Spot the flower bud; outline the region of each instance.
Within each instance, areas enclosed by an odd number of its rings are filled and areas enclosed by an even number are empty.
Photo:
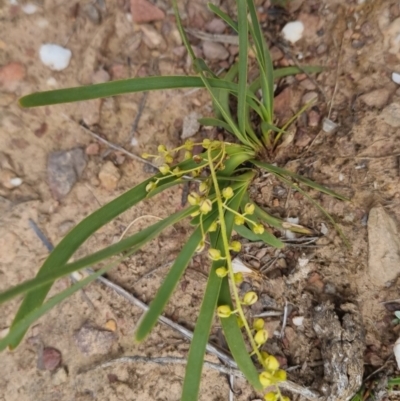
[[[199,188],[199,192],[203,194],[207,192],[208,192],[209,188],[208,182],[204,181],[200,183]]]
[[[239,316],[237,316],[237,322],[238,326],[240,329],[244,327],[244,324],[242,318]]]
[[[273,392],[270,392],[268,393],[264,396],[264,400],[267,401],[277,401],[278,399],[278,394],[277,394]]]
[[[231,308],[227,305],[222,305],[217,308],[217,315],[221,318],[225,318],[229,317],[232,313],[232,312]]]
[[[269,355],[264,361],[266,369],[267,369],[270,371],[275,371],[279,369],[279,363],[277,359],[272,355]]]
[[[252,305],[257,302],[258,298],[257,294],[255,292],[251,291],[245,294],[243,300],[243,304],[248,305]]]
[[[241,248],[241,243],[238,241],[232,241],[230,244],[230,249],[235,252],[240,252]]]
[[[260,352],[263,360],[266,361],[264,360],[270,356],[270,354],[266,353],[268,352],[262,351]]]
[[[221,259],[221,253],[219,249],[211,248],[208,251],[208,255],[211,260],[216,261]]]
[[[252,231],[256,234],[263,234],[265,230],[263,225],[261,224],[255,224],[252,229]]]
[[[254,213],[255,209],[255,205],[250,203],[248,203],[246,204],[244,209],[246,214],[251,215]]]
[[[155,181],[153,181],[149,182],[146,186],[146,192],[149,192],[156,188],[157,185]]]
[[[190,214],[191,217],[195,217],[199,215],[200,214],[200,210],[197,210]]]
[[[184,156],[184,160],[188,160],[192,159],[193,155],[191,151],[185,151]]]
[[[222,190],[222,195],[225,199],[229,199],[233,197],[234,195],[233,189],[231,187],[227,187]]]
[[[167,153],[167,149],[165,145],[160,144],[157,149],[159,153]]]
[[[206,199],[202,201],[200,205],[200,212],[203,214],[208,214],[212,209],[212,202],[208,199]]]
[[[205,247],[205,241],[203,240],[201,240],[198,245],[195,251],[198,253],[203,251]]]
[[[210,139],[204,139],[202,143],[203,148],[208,149],[211,144],[211,143]]]
[[[189,150],[187,151],[192,151],[192,150],[194,146],[194,142],[191,140],[189,139],[185,141],[184,145],[184,149]]]
[[[256,319],[253,323],[253,327],[256,331],[261,330],[264,328],[264,320],[261,318]]]
[[[243,281],[243,274],[240,272],[236,273],[234,273],[234,281],[236,285],[240,285]]]
[[[264,388],[270,386],[272,383],[273,385],[273,377],[271,373],[264,371],[259,375],[259,380],[262,385]]]
[[[262,329],[257,331],[254,337],[254,341],[255,341],[257,345],[261,345],[265,343],[268,339],[268,333],[266,330]]]
[[[279,370],[278,370],[274,373],[274,377],[276,381],[280,382],[288,380],[287,379],[287,374],[285,370],[281,369]]]
[[[177,176],[177,177],[181,177],[183,174],[183,173],[179,167],[178,166],[176,167],[172,170],[173,174]]]
[[[199,204],[201,199],[199,195],[200,194],[194,193],[196,192],[191,192],[188,196],[188,198],[187,199],[189,204],[193,206]]]
[[[197,164],[201,163],[203,159],[202,158],[200,155],[197,155],[193,156],[193,161]]]
[[[166,154],[164,157],[165,162],[168,164],[174,163],[173,162],[173,158],[170,154]]]
[[[218,225],[217,221],[213,221],[208,230],[210,232],[215,232],[217,230],[218,226]]]
[[[166,164],[164,164],[159,167],[159,171],[164,175],[168,174],[170,171],[170,167]]]
[[[228,271],[225,267],[221,267],[216,269],[216,273],[218,277],[223,278],[227,276],[228,272]]]
[[[234,223],[237,225],[243,225],[245,221],[244,217],[241,215],[235,215],[234,219]]]

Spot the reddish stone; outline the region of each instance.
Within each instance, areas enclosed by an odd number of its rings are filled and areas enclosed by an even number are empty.
[[[25,76],[26,72],[25,67],[21,64],[16,62],[12,62],[0,68],[0,89],[8,92],[12,92],[16,90],[21,80],[23,80]]]
[[[162,20],[165,18],[165,14],[162,10],[146,0],[131,0],[130,5],[131,7],[131,11],[133,22],[140,24],[141,23],[146,23],[154,21]]]

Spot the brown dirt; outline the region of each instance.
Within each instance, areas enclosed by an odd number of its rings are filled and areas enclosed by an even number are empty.
[[[317,77],[318,86],[300,76],[281,81],[278,91],[290,86],[290,109],[297,110],[305,92],[317,91],[319,99],[311,114],[300,120],[294,141],[278,151],[278,163],[352,198],[352,202],[341,202],[324,195],[312,193],[337,221],[352,245],[348,251],[330,224],[299,193],[282,192],[274,178],[261,176],[254,183],[251,196],[272,213],[282,217],[298,217],[301,224],[319,232],[324,221],[330,231],[310,247],[291,246],[280,252],[268,250],[262,256],[260,247],[248,245],[242,259],[258,268],[279,255],[279,260],[260,279],[248,278],[248,282],[261,292],[274,298],[280,309],[286,300],[293,305],[283,341],[273,336],[266,347],[290,366],[300,365],[288,376],[306,386],[316,385],[322,376],[321,357],[311,325],[311,307],[328,299],[351,300],[359,305],[366,330],[365,371],[372,372],[389,357],[399,329],[391,326],[392,315],[380,302],[398,298],[398,282],[386,289],[376,285],[367,273],[368,241],[365,220],[371,207],[380,203],[399,222],[399,135],[397,129],[383,122],[381,111],[388,103],[399,103],[399,91],[391,79],[391,72],[400,70],[400,60],[390,40],[392,22],[400,17],[400,9],[396,1],[368,1],[358,6],[357,2],[304,0],[292,2],[293,14],[267,13],[267,8],[258,9],[268,37],[272,39],[277,65],[293,64],[292,55],[302,63],[323,65],[329,68]],[[154,46],[140,39],[141,29],[127,18],[129,7],[122,1],[107,1],[100,25],[94,24],[85,13],[84,1],[39,0],[37,13],[26,16],[20,6],[0,1],[0,66],[15,62],[20,63],[17,84],[2,86],[0,116],[0,150],[6,154],[2,159],[24,183],[13,190],[0,186],[0,291],[32,277],[48,253],[29,226],[28,219],[33,218],[53,243],[58,243],[67,230],[91,212],[151,175],[144,165],[117,152],[101,157],[107,148],[103,145],[88,152],[88,163],[83,175],[66,197],[59,202],[53,198],[47,181],[46,162],[50,152],[88,146],[95,142],[77,123],[82,119],[93,122],[92,129],[115,144],[126,145],[142,94],[132,94],[104,100],[98,117],[99,103],[94,102],[21,110],[15,102],[18,97],[31,92],[91,83],[95,72],[102,67],[115,79],[143,75],[192,73],[185,56],[181,56],[174,19],[168,11],[166,19],[152,24],[164,40]],[[186,357],[189,344],[171,329],[158,325],[145,343],[136,345],[131,335],[142,312],[98,284],[93,284],[55,308],[32,327],[19,349],[1,354],[0,401],[44,400],[179,400],[184,366],[162,366],[148,363],[124,364],[82,372],[103,362],[123,355],[168,356]],[[192,111],[209,116],[212,103],[203,91],[175,91],[149,93],[135,137],[139,146],[125,146],[132,153],[152,152],[160,142],[173,147],[179,145],[182,119]],[[151,300],[167,271],[164,267],[147,277],[146,273],[175,257],[190,229],[188,225],[182,224],[166,232],[139,253],[107,276],[146,302]],[[139,216],[148,216],[135,223],[130,232],[138,231],[158,217],[164,217],[181,208],[182,188],[175,188],[151,202],[143,202],[100,230],[79,249],[78,256],[101,248],[116,241],[128,225]],[[196,256],[166,310],[166,315],[190,328],[194,327],[205,281],[206,264]],[[103,329],[111,318],[116,321],[117,335],[108,354],[84,355],[77,349],[74,333],[86,323]],[[47,42],[65,45],[73,54],[69,67],[62,72],[53,72],[41,64],[38,55],[40,45]],[[200,400],[226,400],[229,392],[228,380],[218,373],[204,369]],[[282,55],[278,33],[284,22],[298,18],[306,24],[305,38]],[[57,348],[62,354],[62,366],[55,373],[38,369],[39,345]],[[117,166],[121,176],[115,191],[102,188],[97,174],[109,159]],[[191,1],[186,8],[191,27],[202,28],[212,17],[202,2]],[[18,302],[1,305],[0,330],[10,326]],[[260,397],[244,381],[236,379],[234,388],[241,391],[236,400],[252,400]],[[341,126],[336,134],[325,134],[318,119],[329,115]],[[53,286],[52,294],[68,287],[69,279],[62,279]],[[305,317],[303,327],[297,327],[291,322],[295,315]],[[276,318],[270,318],[267,324],[272,330],[281,326]],[[158,3],[166,12],[171,9],[169,2]],[[305,267],[299,267],[299,258],[310,260]],[[228,67],[231,58],[214,67]],[[202,129],[198,136],[205,137],[210,133]],[[362,97],[377,89],[381,90],[370,97]]]

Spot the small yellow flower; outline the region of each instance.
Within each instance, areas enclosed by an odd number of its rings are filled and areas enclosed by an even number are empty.
[[[260,352],[263,359],[265,361],[266,358],[270,356],[267,352],[263,351]]]
[[[252,231],[256,234],[263,234],[265,230],[263,225],[261,224],[255,224],[252,229]]]
[[[243,300],[243,304],[248,305],[252,305],[257,302],[258,298],[257,294],[255,292],[251,291],[245,294]]]
[[[203,240],[201,240],[198,245],[196,249],[197,254],[198,253],[203,251],[205,247],[205,241]]]
[[[279,368],[279,363],[277,359],[274,356],[270,355],[264,360],[264,361],[266,369],[267,369],[270,371],[277,371]]]
[[[192,150],[194,146],[194,142],[191,140],[189,139],[185,141],[184,145],[184,149],[189,150],[187,151],[192,151]]]
[[[188,160],[192,159],[193,155],[191,151],[185,151],[184,156],[184,160]]]
[[[157,185],[155,181],[153,181],[149,182],[146,186],[146,192],[149,192],[156,188]]]
[[[227,187],[222,190],[222,195],[225,199],[229,199],[233,197],[234,195],[233,189],[231,187]]]
[[[254,204],[248,203],[245,206],[245,213],[249,215],[252,215],[254,213],[255,209],[255,208]]]
[[[264,400],[267,401],[277,401],[278,399],[278,394],[273,392],[271,392],[267,393],[264,397]]]
[[[208,214],[212,209],[212,202],[208,199],[206,199],[202,201],[200,205],[200,212],[203,214]]]
[[[179,167],[177,167],[179,166],[175,167],[172,171],[175,176],[180,177],[184,174],[183,173]]]
[[[173,158],[170,154],[166,154],[164,157],[165,162],[168,164],[174,163],[173,162]]]
[[[200,183],[199,188],[199,192],[203,194],[207,192],[208,192],[209,188],[208,182],[204,181]]]
[[[189,215],[192,217],[195,217],[199,215],[200,214],[200,210],[197,210]]]
[[[259,380],[262,385],[264,388],[270,386],[272,383],[273,385],[273,377],[271,373],[264,371],[259,375]]]
[[[287,374],[285,370],[279,369],[281,370],[277,370],[274,374],[274,379],[278,382],[286,381],[287,379]]]
[[[253,323],[253,327],[256,331],[261,330],[264,328],[264,324],[265,324],[264,320],[261,318],[256,319]]]
[[[234,219],[234,223],[237,225],[243,225],[245,221],[244,217],[241,215],[235,215]]]
[[[221,253],[219,249],[211,248],[208,251],[208,255],[211,260],[216,261],[221,259]]]
[[[211,144],[211,143],[210,139],[204,139],[202,143],[203,148],[208,149]]]
[[[166,164],[164,164],[159,167],[159,171],[164,175],[168,174],[170,171],[170,167]]]
[[[227,276],[228,272],[228,271],[225,267],[221,267],[216,269],[216,273],[218,277],[223,278]]]
[[[207,230],[210,232],[215,232],[217,230],[218,226],[218,225],[217,221],[215,221],[209,226],[211,227]]]
[[[261,329],[262,330],[258,330],[254,336],[254,341],[255,341],[257,345],[261,345],[265,343],[268,339],[268,334],[267,330]]]
[[[191,192],[188,196],[188,198],[187,199],[189,204],[193,206],[196,205],[200,204],[201,199],[199,194],[195,193],[196,192]]]
[[[158,152],[163,154],[166,153],[167,153],[167,149],[166,146],[161,144],[160,146],[159,144],[157,151],[158,149]]]
[[[222,305],[217,308],[217,315],[221,318],[225,318],[229,317],[232,313],[232,312],[231,308],[227,305]]]
[[[243,274],[240,272],[234,274],[234,281],[236,285],[240,285],[243,281]]]
[[[241,243],[238,241],[232,241],[230,244],[230,249],[235,252],[240,252],[241,248]]]
[[[200,175],[200,171],[198,170],[194,170],[190,173],[193,178],[198,177]]]

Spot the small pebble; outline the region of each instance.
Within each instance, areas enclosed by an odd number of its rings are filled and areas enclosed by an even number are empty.
[[[312,92],[307,92],[302,98],[302,103],[305,104],[312,102],[316,102],[318,98],[318,93],[314,91],[310,91]]]
[[[98,143],[91,143],[86,147],[85,152],[86,154],[91,156],[94,155],[98,155],[99,153],[100,147]]]
[[[323,128],[322,126],[323,131],[329,134],[333,134],[336,132],[338,128],[338,124],[327,118],[324,118],[323,123]]]
[[[85,324],[76,332],[74,336],[75,342],[78,348],[82,354],[87,355],[105,355],[109,353],[116,339],[116,334],[111,332],[107,330],[98,329]]]
[[[22,10],[25,14],[30,15],[31,15],[37,12],[38,8],[35,4],[31,3],[27,3],[27,4],[22,5]]]
[[[200,128],[200,124],[198,121],[199,118],[201,118],[201,115],[196,112],[192,112],[187,115],[184,116],[183,123],[181,138],[182,140],[189,138],[193,136],[198,132]]]
[[[118,169],[111,161],[107,161],[102,167],[99,173],[98,177],[100,181],[103,188],[109,191],[115,190],[121,177],[121,175]]]
[[[226,29],[226,25],[224,21],[223,21],[219,18],[213,18],[212,20],[205,25],[205,28],[208,32],[216,34],[222,34],[225,30]]]
[[[94,73],[92,77],[92,83],[95,84],[100,83],[104,83],[110,81],[110,75],[105,69],[101,68]]]
[[[104,327],[106,328],[104,329],[111,331],[111,332],[115,332],[117,328],[117,326],[115,320],[111,319],[107,321]]]
[[[44,370],[54,371],[54,370],[58,368],[61,363],[61,352],[56,349],[51,347],[47,347],[43,349],[42,361],[42,365]]]
[[[284,39],[294,44],[302,38],[304,30],[304,24],[300,21],[294,21],[288,23],[283,27],[282,32]]]
[[[395,72],[393,72],[392,75],[392,81],[395,82],[395,83],[400,85],[400,74]]]
[[[143,24],[140,28],[143,33],[143,41],[149,49],[165,48],[165,41],[163,37],[153,26],[148,24]]]
[[[304,316],[297,316],[292,319],[293,324],[296,326],[302,326],[304,321]]]
[[[87,3],[81,8],[83,8],[83,12],[88,18],[92,23],[97,25],[100,24],[101,20],[101,15],[99,11],[95,6],[95,5],[91,3]]]
[[[15,173],[12,171],[8,169],[2,169],[4,170],[0,170],[0,183],[3,187],[8,189],[12,189],[21,185],[23,181],[22,180],[21,178],[17,177]]]
[[[65,48],[55,44],[43,44],[40,49],[39,53],[40,59],[44,65],[55,71],[61,71],[68,67],[72,54],[71,50]]]
[[[315,110],[311,110],[308,115],[308,125],[311,127],[316,127],[319,125],[320,121],[320,113]]]
[[[229,56],[229,52],[222,44],[214,42],[208,41],[204,41],[203,44],[203,51],[205,58],[212,61],[215,60],[226,60]]]
[[[64,367],[59,368],[52,377],[52,383],[54,386],[58,386],[64,383],[68,380],[68,375]]]
[[[165,13],[159,8],[154,5],[150,2],[146,0],[130,0],[130,8],[132,16],[132,21],[138,24],[145,23],[162,20],[165,18]]]
[[[18,87],[20,83],[25,77],[26,71],[25,67],[21,64],[16,62],[12,62],[1,67],[0,68],[0,90],[8,92],[14,92]]]

